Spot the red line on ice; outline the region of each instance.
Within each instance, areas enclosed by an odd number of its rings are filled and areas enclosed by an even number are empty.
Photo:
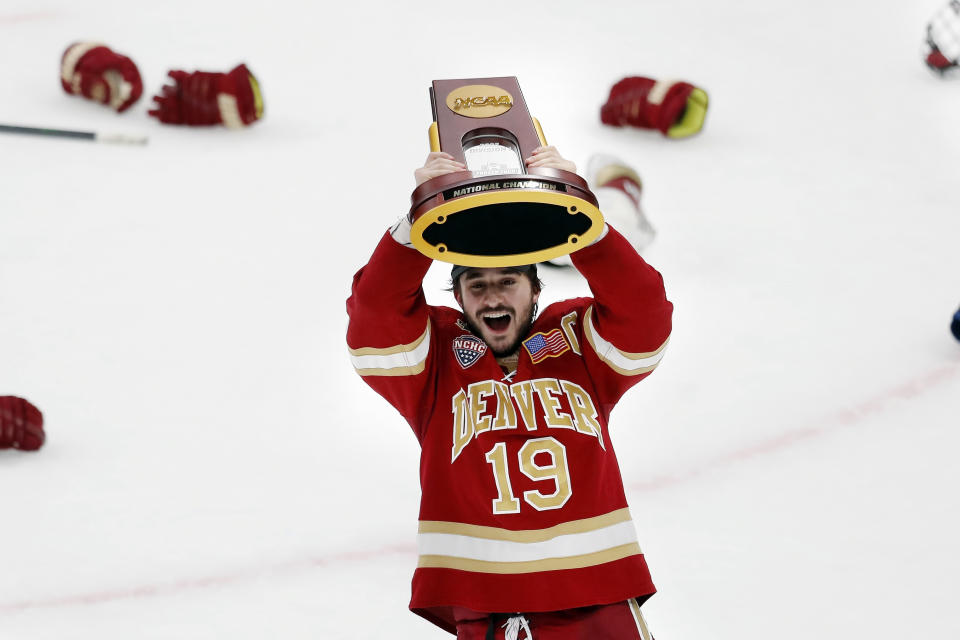
[[[708,458],[684,471],[654,477],[648,480],[633,483],[627,488],[635,490],[657,490],[670,487],[692,479],[709,471],[787,448],[799,442],[863,422],[867,418],[884,412],[897,401],[913,399],[957,377],[960,372],[960,362],[939,367],[882,392],[850,409],[842,409],[827,416],[815,426],[800,428]],[[189,591],[236,584],[261,578],[269,574],[295,572],[318,566],[367,561],[395,554],[411,555],[417,552],[413,545],[392,545],[369,551],[353,551],[334,553],[324,556],[300,558],[283,563],[166,583],[159,583],[51,598],[0,603],[0,614],[12,614],[34,609],[45,609],[98,604],[123,600],[159,597]]]
[[[124,600],[148,598],[179,594],[186,591],[225,586],[251,581],[273,574],[298,572],[315,567],[370,560],[397,554],[407,556],[417,553],[414,545],[392,545],[369,551],[350,551],[321,556],[303,557],[282,563],[166,583],[159,583],[70,595],[52,598],[0,603],[0,614],[21,612],[33,609],[44,609],[99,604]]]
[[[840,409],[816,421],[814,426],[801,427],[709,457],[681,471],[661,475],[629,484],[627,488],[639,491],[648,491],[666,488],[691,480],[707,472],[755,457],[783,450],[803,441],[862,423],[867,418],[883,413],[900,401],[913,399],[954,379],[960,374],[960,362],[940,366],[896,386],[889,388],[851,408]]]
[[[54,18],[57,14],[53,12],[32,12],[30,13],[13,14],[5,15],[0,15],[0,24],[12,24],[24,22],[44,20]]]

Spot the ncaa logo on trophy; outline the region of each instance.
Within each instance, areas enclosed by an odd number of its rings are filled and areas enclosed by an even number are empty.
[[[444,151],[466,165],[467,170],[436,177],[418,186],[411,195],[411,241],[421,253],[436,260],[472,267],[502,267],[536,263],[565,255],[589,244],[602,232],[603,220],[596,198],[579,175],[558,169],[525,167],[523,161],[536,147],[548,145],[538,121],[530,115],[515,77],[435,80],[429,90],[434,120],[429,129],[430,151]]]

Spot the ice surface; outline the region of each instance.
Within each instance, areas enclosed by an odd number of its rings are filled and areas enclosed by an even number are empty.
[[[408,207],[413,170],[426,156],[431,79],[516,75],[550,142],[581,166],[597,151],[632,162],[644,179],[644,208],[660,235],[644,255],[661,271],[676,307],[674,336],[664,364],[618,406],[611,425],[639,534],[660,592],[644,608],[659,640],[744,639],[957,638],[956,616],[960,405],[960,348],[947,329],[960,297],[959,81],[939,81],[923,67],[919,50],[924,25],[942,0],[918,2],[550,2],[481,5],[452,3],[134,2],[5,0],[0,11],[0,122],[150,136],[146,148],[3,135],[0,146],[0,393],[30,397],[46,414],[49,443],[37,454],[0,450],[0,639],[449,638],[407,610],[418,499],[417,446],[402,419],[352,373],[343,340],[349,282],[386,227]],[[259,76],[267,117],[246,131],[162,126],[145,114],[168,69],[228,70],[243,60]],[[711,104],[703,134],[685,141],[601,126],[597,114],[610,86],[625,75],[688,79],[710,92]],[[146,96],[123,116],[61,91],[57,78],[59,57],[68,43],[95,38],[134,58],[143,74]],[[545,302],[586,291],[578,275],[546,272]],[[431,303],[452,304],[439,266],[425,282]]]

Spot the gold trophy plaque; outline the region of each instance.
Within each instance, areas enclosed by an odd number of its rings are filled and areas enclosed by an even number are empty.
[[[515,77],[433,80],[430,93],[434,121],[429,130],[430,150],[446,152],[467,166],[467,170],[433,178],[416,187],[411,197],[411,238],[415,247],[427,257],[455,264],[478,267],[516,266],[544,261],[570,253],[589,244],[600,234],[604,222],[595,197],[581,176],[564,170],[525,167],[524,160],[538,147],[547,145],[539,122],[530,115]]]

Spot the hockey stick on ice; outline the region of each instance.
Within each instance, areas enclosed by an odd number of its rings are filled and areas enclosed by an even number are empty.
[[[0,133],[9,133],[78,139],[109,143],[145,145],[149,139],[145,136],[135,136],[120,134],[105,134],[93,132],[30,127],[0,124]]]

